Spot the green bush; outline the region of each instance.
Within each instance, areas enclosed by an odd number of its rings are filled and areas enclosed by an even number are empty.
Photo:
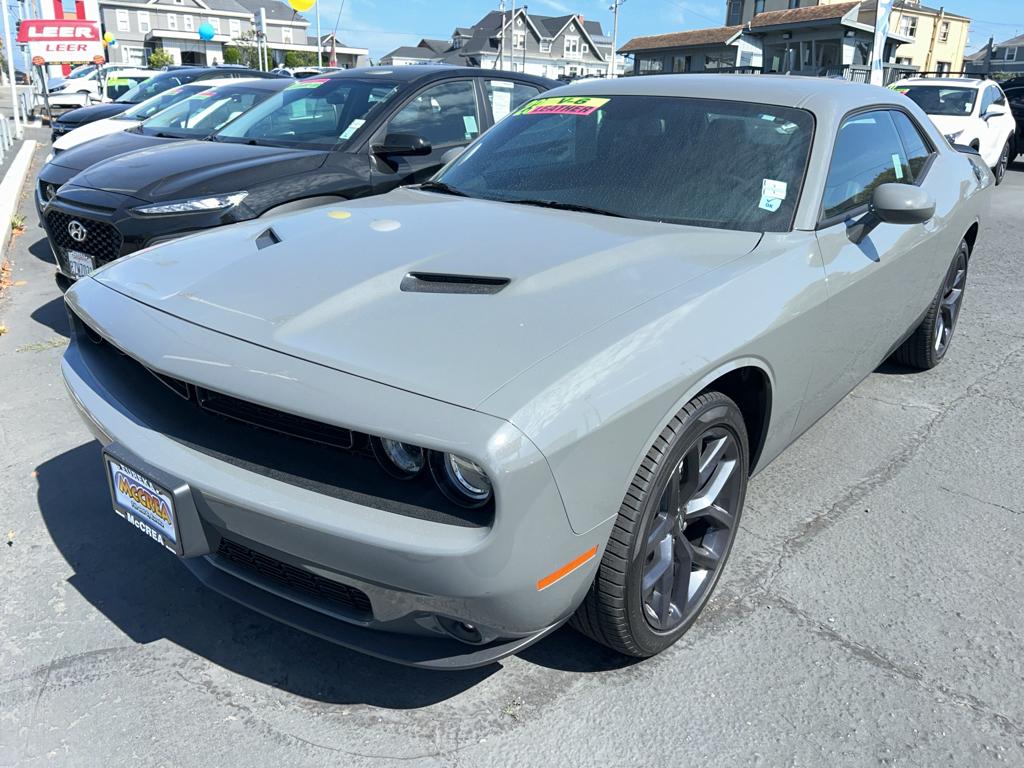
[[[170,53],[163,49],[157,49],[149,55],[148,62],[149,66],[156,68],[171,65],[175,63],[174,58]]]
[[[317,66],[317,54],[313,52],[291,51],[285,51],[284,66],[289,68],[313,66]]]
[[[227,46],[223,50],[225,64],[232,64],[236,65],[241,63],[241,54],[237,47]]]

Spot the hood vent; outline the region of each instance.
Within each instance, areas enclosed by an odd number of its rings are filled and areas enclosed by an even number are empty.
[[[500,291],[510,283],[510,278],[498,277],[417,272],[410,272],[402,280],[400,287],[403,292],[458,294],[494,294]]]
[[[255,238],[255,244],[258,250],[262,250],[263,249],[281,242],[281,239],[272,228],[268,228]]]

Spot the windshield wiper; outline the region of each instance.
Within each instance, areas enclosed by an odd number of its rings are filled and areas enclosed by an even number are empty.
[[[425,181],[419,185],[419,189],[433,191],[456,196],[469,197],[467,193],[451,186],[443,182],[433,181]]]
[[[530,199],[514,199],[510,200],[502,200],[502,202],[563,210],[596,214],[620,218],[628,218],[622,214],[596,207],[572,203],[548,200]]]

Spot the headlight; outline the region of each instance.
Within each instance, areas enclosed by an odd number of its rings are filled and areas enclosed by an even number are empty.
[[[43,192],[44,198],[47,202],[51,200],[55,197],[57,192],[57,186],[51,183],[46,183],[43,188]]]
[[[945,135],[945,137],[950,144],[956,143],[957,139],[961,136],[964,131],[960,129],[960,131],[953,132]]]
[[[426,465],[426,453],[423,448],[413,445],[385,438],[372,438],[373,453],[384,470],[393,476],[402,479],[409,479],[420,473]]]
[[[435,480],[442,491],[450,500],[464,507],[479,507],[487,503],[493,494],[491,484],[484,471],[479,465],[465,458],[449,453],[431,452],[430,457],[430,467]]]
[[[44,161],[44,164],[50,163],[53,159],[55,156],[55,152],[50,152],[47,156]]]
[[[189,199],[141,206],[132,209],[132,212],[138,215],[157,215],[215,211],[228,209],[237,206],[247,196],[248,192],[243,191],[230,194]]]

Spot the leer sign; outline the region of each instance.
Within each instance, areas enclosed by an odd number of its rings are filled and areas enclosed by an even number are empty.
[[[21,24],[18,36],[18,43],[28,43],[31,57],[41,57],[47,62],[91,62],[96,57],[103,55],[102,40],[98,23],[93,21],[77,20],[25,20]]]

